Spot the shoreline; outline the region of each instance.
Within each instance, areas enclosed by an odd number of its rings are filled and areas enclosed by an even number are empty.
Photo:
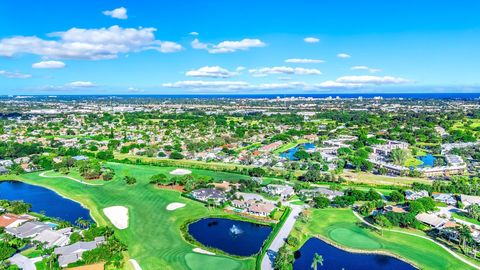
[[[1,178],[0,181],[0,182],[9,181],[13,181],[20,182],[36,186],[44,188],[50,190],[58,195],[63,198],[77,203],[83,207],[85,209],[89,211],[89,214],[91,218],[96,224],[98,227],[99,223],[96,219],[92,214],[92,210],[83,203],[74,199],[70,198],[67,196],[62,194],[56,190],[53,189],[48,187],[43,186],[39,184],[29,182],[18,178],[14,179],[5,179]]]
[[[417,269],[421,269],[417,264],[407,259],[395,254],[382,250],[369,250],[355,249],[343,246],[324,236],[320,235],[313,235],[315,236],[310,236],[300,247],[300,248],[294,251],[299,251],[303,246],[306,242],[312,238],[316,238],[334,247],[350,253],[372,255],[379,255],[388,256],[397,259],[406,263],[412,266]]]

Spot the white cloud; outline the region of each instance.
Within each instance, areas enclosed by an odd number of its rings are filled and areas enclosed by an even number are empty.
[[[110,59],[117,58],[119,54],[149,50],[155,50],[165,53],[176,52],[182,50],[182,46],[174,42],[156,40],[154,34],[156,28],[122,28],[118,26],[112,26],[108,28],[90,29],[72,28],[64,32],[49,33],[49,37],[56,38],[47,40],[39,38],[35,36],[18,36],[10,38],[5,38],[0,40],[0,56],[5,56],[9,57],[20,54],[34,54],[50,58],[65,59],[84,59],[89,60]]]
[[[244,66],[238,66],[236,69],[237,72],[240,72],[246,69]]]
[[[258,69],[251,69],[248,71],[254,75],[254,76],[261,77],[273,74],[300,75],[318,75],[322,74],[320,70],[316,69],[308,69],[304,68],[296,67],[276,66],[278,67],[266,67]]]
[[[190,32],[189,35],[196,36],[200,35],[199,34],[198,32],[192,31],[194,32]]]
[[[205,81],[199,80],[197,81],[180,81],[173,83],[166,83],[162,84],[163,87],[172,88],[190,89],[197,90],[236,90],[250,87],[248,83],[243,81]]]
[[[32,64],[32,68],[39,69],[58,69],[63,68],[67,65],[64,62],[60,61],[43,61],[39,62]]]
[[[411,82],[408,80],[403,78],[390,76],[344,76],[339,78],[335,81],[342,83],[364,84],[399,84]]]
[[[371,73],[376,73],[381,71],[381,69],[369,68],[371,67],[365,66],[355,66],[351,67],[351,70],[363,70],[367,71]]]
[[[129,91],[127,92],[137,93],[144,92],[144,90],[142,89],[137,88],[133,87],[129,87],[127,90]]]
[[[304,37],[304,42],[309,43],[317,43],[321,40],[320,39],[313,37],[306,37],[305,39]]]
[[[181,81],[173,83],[166,83],[162,85],[163,87],[184,89],[190,91],[200,91],[202,90],[206,92],[210,91],[219,92],[223,91],[227,92],[255,90],[267,90],[265,91],[284,89],[291,89],[301,91],[318,91],[350,89],[360,89],[363,87],[369,87],[381,85],[388,85],[406,83],[411,81],[402,78],[387,76],[382,77],[372,76],[344,76],[334,80],[325,81],[317,83],[309,83],[296,81],[286,82],[277,82],[254,84],[244,81]]]
[[[103,14],[107,16],[109,16],[113,18],[119,19],[123,19],[124,20],[128,18],[127,13],[127,9],[123,7],[122,7],[107,11],[103,11]]]
[[[89,81],[74,81],[69,83],[68,83],[64,86],[68,87],[83,88],[88,88],[96,86],[95,84]]]
[[[30,74],[26,74],[17,72],[13,72],[2,70],[0,70],[0,76],[6,77],[6,78],[23,79],[30,78],[31,76]]]
[[[199,39],[195,38],[197,39],[194,39],[191,43],[191,47],[194,49],[206,49],[208,48],[208,44],[203,43],[199,41]]]
[[[336,57],[346,59],[347,58],[351,58],[351,55],[350,55],[346,53],[340,53],[336,55],[338,56]]]
[[[185,75],[191,77],[201,77],[220,78],[226,78],[231,77],[238,74],[236,72],[232,72],[226,69],[219,66],[206,66],[200,68],[196,70],[191,70],[186,72]]]
[[[221,53],[228,53],[235,52],[241,50],[245,51],[251,48],[265,47],[266,45],[264,42],[258,39],[250,39],[246,38],[248,39],[243,39],[239,41],[223,41],[217,44],[202,43],[198,39],[194,39],[191,44],[193,49],[202,49],[206,50],[210,53],[214,54]]]
[[[317,63],[323,63],[326,61],[317,59],[298,58],[292,58],[290,59],[286,59],[285,62],[288,63],[298,63],[302,64]]]

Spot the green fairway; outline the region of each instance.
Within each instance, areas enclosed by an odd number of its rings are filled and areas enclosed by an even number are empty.
[[[237,259],[220,255],[212,256],[200,254],[192,252],[193,246],[182,239],[180,228],[187,220],[197,219],[211,215],[227,215],[223,212],[215,209],[210,210],[200,203],[182,197],[180,193],[175,191],[160,190],[148,183],[150,176],[160,173],[167,173],[176,168],[130,165],[111,163],[107,165],[116,171],[115,179],[102,186],[88,186],[66,178],[42,178],[36,172],[19,177],[26,182],[48,187],[67,197],[80,202],[89,208],[94,219],[101,225],[111,225],[103,213],[102,208],[116,205],[125,206],[129,209],[129,228],[117,231],[119,238],[127,244],[129,257],[137,260],[143,270],[153,269],[199,269],[219,269],[220,265],[222,270],[253,269],[255,264],[255,258]],[[233,180],[247,176],[191,169],[194,174],[212,176],[216,179]],[[173,211],[167,211],[166,206],[173,202],[185,203],[186,207]],[[127,186],[122,179],[125,175],[135,176],[138,181],[135,185]]]
[[[381,234],[359,225],[359,221],[353,214],[351,209],[340,209],[330,208],[326,209],[316,209],[312,211],[311,221],[306,225],[298,221],[292,233],[301,240],[302,245],[309,237],[318,236],[348,249],[367,251],[378,251],[385,252],[399,256],[413,263],[422,269],[472,269],[470,266],[465,264],[434,243],[422,238],[397,232],[385,231]]]

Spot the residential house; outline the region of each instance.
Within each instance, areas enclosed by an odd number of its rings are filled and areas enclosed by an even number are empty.
[[[16,227],[25,222],[29,220],[28,218],[24,217],[9,213],[7,213],[1,216],[0,217],[0,227],[7,228],[12,228]]]
[[[7,174],[9,173],[9,170],[4,167],[5,166],[0,166],[0,175]]]
[[[286,199],[293,195],[294,193],[294,191],[293,187],[287,185],[283,185],[271,184],[263,188],[263,190],[271,195],[278,196],[280,196],[282,200]]]
[[[429,197],[429,195],[428,191],[424,190],[419,191],[407,190],[405,192],[405,198],[408,200],[414,200],[425,197]]]
[[[201,188],[203,189],[198,189],[191,192],[191,196],[196,199],[202,201],[207,202],[208,200],[212,200],[217,203],[220,203],[226,200],[226,196],[224,192],[216,189],[214,188]]]
[[[71,245],[66,246],[62,247],[58,247],[54,249],[54,253],[58,255],[58,262],[61,267],[65,267],[72,263],[74,263],[82,259],[82,254],[86,251],[92,250],[96,248],[105,242],[105,237],[98,237],[93,240],[95,241],[85,242],[78,242]]]
[[[460,200],[465,207],[470,206],[468,205],[475,204],[480,205],[480,196],[474,196],[461,194],[460,196]]]
[[[453,194],[441,193],[433,193],[432,196],[435,201],[441,202],[445,203],[449,205],[456,205],[457,201],[454,195]]]
[[[317,187],[319,188],[311,189],[304,189],[299,191],[299,195],[300,194],[304,196],[313,197],[317,196],[322,195],[326,197],[330,200],[332,200],[336,197],[339,196],[343,196],[344,194],[343,192],[339,191],[330,190],[330,189],[322,187]]]
[[[33,239],[34,241],[38,241],[39,242],[44,243],[47,248],[51,248],[57,246],[64,246],[68,244],[72,229],[71,227],[67,228],[66,228],[55,231],[51,230],[45,230],[43,231],[35,237]]]
[[[447,221],[446,219],[441,218],[434,214],[422,213],[416,215],[416,219],[421,222],[430,226],[434,228],[439,228],[444,225]]]
[[[30,221],[32,222],[27,222],[17,227],[10,227],[5,229],[6,232],[16,237],[21,239],[34,237],[46,230],[51,230],[52,228],[47,224],[41,222],[35,221]]]

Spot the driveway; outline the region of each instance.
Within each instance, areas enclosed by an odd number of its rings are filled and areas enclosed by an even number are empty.
[[[272,242],[265,255],[262,259],[261,270],[273,270],[274,263],[276,255],[278,251],[285,243],[285,241],[293,228],[296,220],[298,216],[304,208],[302,206],[290,204],[285,204],[293,209],[292,210],[281,229],[279,231],[275,238]]]
[[[36,270],[36,268],[35,263],[42,260],[42,258],[40,257],[30,259],[20,254],[15,254],[14,256],[9,259],[9,260],[13,265],[17,265],[20,269],[25,270]]]

